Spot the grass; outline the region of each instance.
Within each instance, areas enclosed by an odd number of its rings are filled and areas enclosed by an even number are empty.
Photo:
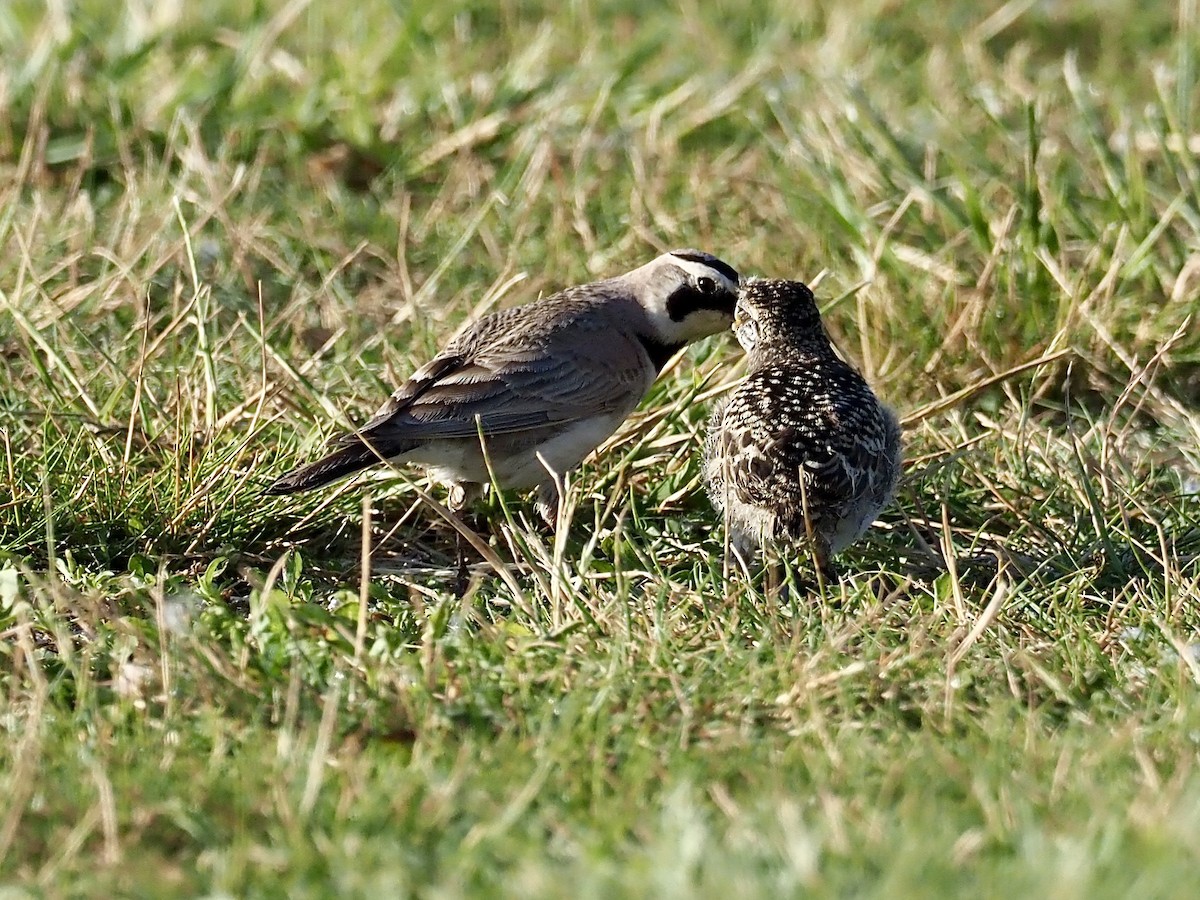
[[[18,895],[833,896],[1189,897],[1200,852],[1200,416],[1200,213],[1196,4],[903,2],[698,4],[363,3],[14,3],[0,7],[0,545],[0,879]],[[817,285],[831,332],[905,418],[908,465],[900,500],[842,561],[848,577],[824,597],[773,598],[722,569],[720,528],[699,487],[696,452],[708,406],[740,373],[728,335],[692,348],[604,451],[571,477],[571,526],[556,539],[532,527],[520,497],[485,501],[488,545],[463,596],[454,591],[454,533],[400,476],[279,500],[256,489],[367,414],[461,322],[485,309],[621,270],[681,244],[714,250],[745,272],[801,277]]]

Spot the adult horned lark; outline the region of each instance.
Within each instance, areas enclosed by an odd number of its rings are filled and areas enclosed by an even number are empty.
[[[451,488],[451,501],[460,506],[491,481],[484,449],[499,487],[523,490],[538,488],[538,510],[552,522],[559,498],[554,476],[575,466],[617,428],[643,398],[668,360],[687,343],[727,328],[732,321],[740,276],[730,265],[707,253],[691,249],[669,252],[626,274],[565,290],[523,306],[497,311],[472,323],[397,390],[363,427],[333,440],[333,453],[284,475],[267,488],[267,493],[280,494],[316,488],[378,463],[416,463]]]
[[[742,285],[732,327],[748,356],[749,375],[711,419],[705,450],[704,472],[711,501],[725,515],[732,545],[743,560],[766,540],[810,541],[818,568],[825,577],[836,577],[830,558],[860,536],[892,497],[901,466],[900,430],[894,414],[879,401],[860,374],[838,356],[824,330],[812,292],[801,282],[752,279]]]

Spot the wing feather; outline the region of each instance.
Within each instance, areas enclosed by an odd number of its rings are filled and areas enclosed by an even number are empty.
[[[471,438],[482,428],[485,434],[508,434],[569,423],[636,407],[656,376],[646,352],[631,332],[615,326],[611,306],[602,318],[591,305],[575,304],[579,309],[547,309],[545,303],[503,311],[481,319],[413,375],[361,429],[340,439],[340,443],[357,443],[361,436],[379,441]]]

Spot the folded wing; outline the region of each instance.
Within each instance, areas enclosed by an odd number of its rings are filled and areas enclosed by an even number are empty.
[[[557,426],[623,410],[631,411],[649,389],[655,374],[636,338],[582,321],[573,329],[546,334],[544,342],[531,347],[529,341],[471,341],[469,332],[416,372],[360,430],[337,440],[343,447],[366,440],[383,444],[474,437],[480,429],[488,435],[508,434]]]

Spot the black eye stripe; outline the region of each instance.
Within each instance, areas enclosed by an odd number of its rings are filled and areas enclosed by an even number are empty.
[[[738,284],[740,280],[738,273],[733,267],[708,253],[692,250],[678,250],[670,252],[672,256],[682,260],[704,264],[723,275],[734,284]]]
[[[681,322],[698,310],[708,309],[722,312],[729,316],[733,315],[736,298],[731,292],[723,291],[707,294],[690,285],[685,285],[675,290],[666,301],[666,310],[670,319],[675,322]]]

